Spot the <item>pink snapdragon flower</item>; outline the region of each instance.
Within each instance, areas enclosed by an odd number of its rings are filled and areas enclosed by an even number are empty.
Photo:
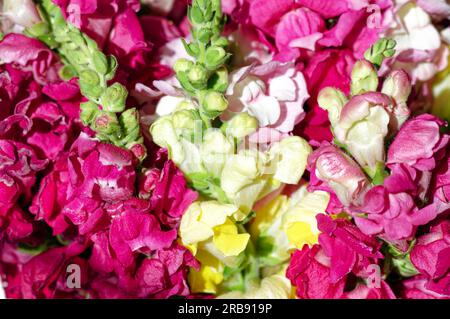
[[[283,61],[287,61],[298,58],[323,47],[338,47],[345,46],[351,49],[357,58],[361,58],[364,52],[378,37],[384,23],[384,11],[391,6],[388,1],[376,1],[372,4],[368,2],[346,1],[335,1],[331,3],[319,3],[312,1],[300,1],[286,0],[274,2],[255,0],[250,2],[248,15],[252,24],[264,32],[267,36],[275,39],[278,52],[277,58]],[[335,25],[327,29],[324,20],[337,17]],[[376,5],[378,11],[374,13],[371,5]],[[376,14],[374,18],[368,13]]]
[[[450,299],[450,297],[436,292],[431,290],[426,287],[429,281],[426,277],[427,276],[419,275],[409,279],[407,279],[402,282],[402,286],[401,297],[407,299]]]
[[[432,226],[428,234],[423,235],[419,237],[416,244],[411,252],[411,261],[416,268],[429,279],[425,287],[425,288],[436,293],[450,297],[450,222],[447,220],[442,220],[439,224]]]
[[[47,165],[49,161],[39,159],[32,148],[24,144],[9,140],[0,139],[0,238],[6,237],[10,240],[15,240],[24,238],[31,234],[33,230],[33,226],[32,219],[24,212],[19,204],[19,197],[22,197],[22,203],[26,204],[29,203],[33,195],[32,190],[35,185],[37,172],[42,171]]]
[[[429,171],[433,170],[437,164],[444,156],[450,140],[450,135],[440,133],[440,128],[444,126],[445,122],[429,114],[423,114],[405,123],[390,146],[387,159],[387,165],[404,163],[418,170]]]
[[[333,145],[327,144],[323,144],[310,155],[308,159],[308,169],[311,173],[310,189],[320,189],[327,190],[336,194],[340,202],[346,206],[353,205],[357,205],[361,203],[370,186],[369,181],[357,163],[345,153]]]
[[[319,237],[319,245],[310,246],[305,245],[302,249],[294,252],[287,270],[287,277],[296,288],[297,297],[304,299],[343,298],[359,298],[363,295],[369,295],[381,297],[387,296],[391,298],[395,297],[388,285],[384,281],[381,287],[357,287],[352,293],[343,293],[350,274],[361,278],[370,279],[372,274],[371,266],[376,265],[382,255],[379,251],[381,244],[375,239],[360,232],[358,228],[347,220],[341,219],[332,220],[328,215],[317,215],[318,226],[322,233]]]
[[[68,155],[62,158],[57,162],[53,171],[42,179],[40,188],[34,199],[30,210],[38,219],[42,219],[52,226],[55,234],[61,234],[68,226],[65,216],[80,228],[82,234],[93,231],[101,225],[106,213],[101,206],[102,202],[114,202],[123,200],[132,196],[134,191],[135,175],[132,155],[127,151],[112,145],[100,143],[82,133],[74,143]]]
[[[450,154],[447,154],[446,160],[442,160],[440,164],[435,173],[435,182],[432,186],[432,191],[435,203],[436,202],[440,204],[450,210]]]
[[[388,240],[392,241],[412,238],[418,226],[424,224],[433,218],[424,215],[428,215],[428,211],[417,208],[413,197],[409,194],[405,192],[393,193],[383,186],[375,186],[367,192],[364,199],[364,203],[358,211],[362,213],[365,212],[368,216],[362,217],[355,216],[355,222],[362,231],[369,235],[376,235],[380,234]],[[422,222],[423,217],[427,219],[426,222]]]
[[[274,61],[263,65],[246,67],[237,70],[230,75],[231,83],[227,90],[227,94],[229,101],[229,106],[227,111],[221,118],[225,120],[232,117],[233,113],[241,112],[245,111],[257,118],[259,122],[259,126],[274,129],[280,132],[285,133],[292,131],[295,125],[299,123],[304,117],[303,105],[309,96],[303,74],[291,63],[284,64]]]
[[[6,35],[0,42],[0,58],[3,63],[13,63],[20,66],[25,71],[30,71],[33,73],[35,80],[43,84],[49,80],[54,81],[58,79],[56,69],[51,66],[56,66],[57,60],[55,54],[44,44],[38,40],[26,36],[21,34],[12,33]]]
[[[356,210],[362,213],[366,213],[367,217],[355,217],[355,222],[367,234],[381,234],[389,240],[396,240],[411,239],[418,226],[424,225],[436,218],[438,214],[442,213],[450,207],[446,201],[434,200],[427,202],[426,197],[430,191],[430,184],[437,165],[446,155],[449,139],[449,135],[440,133],[440,129],[444,122],[430,115],[425,114],[410,120],[405,123],[390,146],[387,159],[387,166],[391,171],[390,176],[386,178],[382,186],[377,186],[368,191],[364,199],[364,204]],[[421,201],[424,205],[418,206]]]

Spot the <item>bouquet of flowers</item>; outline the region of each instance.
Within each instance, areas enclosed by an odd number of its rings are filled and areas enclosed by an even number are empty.
[[[450,298],[450,100],[450,3],[440,0],[2,0],[1,5],[0,62],[0,281],[5,298],[234,298],[319,299]]]

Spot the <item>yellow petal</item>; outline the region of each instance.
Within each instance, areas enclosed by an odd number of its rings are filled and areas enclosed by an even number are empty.
[[[214,294],[217,293],[217,287],[222,283],[223,279],[223,271],[224,267],[222,263],[216,258],[214,256],[203,250],[199,250],[199,251],[196,257],[201,263],[201,267],[199,271],[194,270],[196,269],[191,269],[188,276],[189,287],[193,293],[210,293]]]
[[[318,242],[318,234],[313,232],[309,224],[305,222],[296,222],[289,225],[286,232],[289,240],[295,247],[300,249],[304,244],[312,245]]]
[[[250,236],[249,234],[238,234],[237,226],[229,219],[222,225],[218,226],[214,228],[214,235],[213,240],[214,244],[218,250],[222,252],[226,257],[231,256],[236,256],[240,254],[246,247],[249,240]]]

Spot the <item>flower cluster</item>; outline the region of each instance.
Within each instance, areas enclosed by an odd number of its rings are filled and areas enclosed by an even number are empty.
[[[191,1],[109,0],[5,0],[0,3],[0,279],[0,294],[10,298],[74,298],[78,299],[155,298],[397,299],[450,299],[450,145],[448,93],[450,89],[450,6],[441,0],[195,0]]]

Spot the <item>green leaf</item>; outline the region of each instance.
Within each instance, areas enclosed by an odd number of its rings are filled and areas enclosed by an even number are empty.
[[[207,197],[213,198],[218,200],[223,203],[230,202],[226,195],[224,191],[220,188],[220,180],[211,176],[208,172],[197,172],[195,173],[190,173],[185,175],[189,181],[192,188],[193,188],[203,195]]]
[[[391,39],[381,38],[383,39],[378,40],[375,44],[366,51],[364,55],[365,59],[372,63],[378,68],[380,68],[383,61],[386,58],[392,57],[395,53],[395,48],[396,44],[395,40]]]
[[[196,90],[192,85],[189,80],[186,73],[184,72],[180,72],[179,74],[178,72],[176,76],[177,78],[184,90],[186,90],[189,94],[194,95]]]
[[[185,49],[188,54],[193,57],[197,57],[199,54],[200,50],[198,46],[194,43],[188,44],[182,37],[182,42]]]
[[[191,23],[194,24],[201,24],[206,21],[202,12],[198,6],[193,6],[188,8],[188,17]]]

